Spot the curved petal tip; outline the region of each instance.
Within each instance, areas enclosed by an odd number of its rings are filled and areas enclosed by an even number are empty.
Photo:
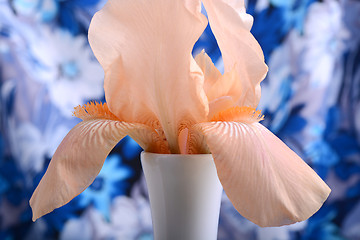
[[[240,214],[262,227],[279,226],[286,225],[305,220],[312,216],[319,209],[332,191],[312,169],[277,137],[259,123],[248,124],[235,122],[211,122],[198,124],[198,127],[205,137],[214,158],[219,178],[228,197]]]

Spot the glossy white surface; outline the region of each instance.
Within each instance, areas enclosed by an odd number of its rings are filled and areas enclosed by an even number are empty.
[[[218,222],[222,191],[222,187],[218,178],[214,162],[211,154],[188,155],[168,154],[158,154],[143,152],[141,154],[141,160],[149,192],[155,240],[213,240],[217,239]]]

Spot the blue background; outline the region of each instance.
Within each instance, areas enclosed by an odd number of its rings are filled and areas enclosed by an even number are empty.
[[[140,148],[133,140],[127,137],[120,142],[108,157],[101,172],[90,187],[68,204],[33,223],[28,201],[45,171],[53,153],[64,136],[79,120],[71,116],[72,107],[93,100],[104,101],[103,88],[103,71],[92,54],[87,41],[87,30],[92,16],[105,2],[97,0],[0,0],[0,225],[0,239],[152,239],[150,208],[139,159]],[[224,194],[220,216],[219,239],[281,239],[312,239],[321,240],[360,239],[360,4],[360,0],[322,0],[248,0],[247,11],[254,16],[255,20],[252,32],[262,46],[269,69],[269,74],[262,84],[262,99],[259,107],[265,115],[263,123],[303,158],[332,188],[332,193],[322,208],[308,220],[294,225],[276,228],[260,228],[239,215]],[[223,67],[220,52],[209,26],[194,47],[194,54],[204,49],[221,70]]]

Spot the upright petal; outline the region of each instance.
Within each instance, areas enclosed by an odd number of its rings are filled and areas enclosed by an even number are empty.
[[[235,104],[235,102],[232,97],[228,96],[224,96],[224,97],[217,98],[209,103],[209,111],[208,118],[207,120],[209,121],[220,112],[226,109],[233,107]]]
[[[219,178],[227,195],[235,207],[243,216],[262,227],[271,226],[280,226],[305,220],[315,213],[322,205],[330,193],[330,189],[312,169],[280,140],[268,130],[259,123],[248,124],[236,122],[219,122],[199,123],[196,128],[204,134],[210,150],[214,158]]]
[[[230,71],[222,75],[219,71],[215,66],[209,56],[203,51],[195,57],[195,60],[201,69],[204,75],[205,80],[204,87],[205,92],[209,102],[215,101],[219,98],[228,96],[232,98],[234,101],[238,101],[241,96],[242,88],[238,73],[234,68]]]
[[[74,127],[67,135],[57,149],[52,159],[46,172],[32,196],[30,202],[33,212],[33,218],[34,222],[38,218],[67,203],[76,196],[86,189],[93,181],[100,171],[105,159],[114,146],[126,135],[130,135],[135,140],[147,151],[152,151],[157,143],[153,139],[156,134],[150,127],[142,124],[134,124],[111,120],[112,116],[108,114],[102,119],[97,119],[85,120]],[[97,112],[93,112],[92,116],[97,116]],[[84,112],[83,118],[87,117]]]
[[[204,90],[210,102],[214,99],[211,95],[213,95],[210,93],[213,85],[221,78],[221,74],[219,70],[216,68],[211,59],[205,52],[203,49],[195,58],[195,60],[198,65],[202,71],[204,75]]]
[[[177,154],[179,150],[177,137],[180,130],[196,122],[203,121],[208,113],[208,104],[203,88],[203,74],[190,54],[195,42],[201,34],[206,26],[207,20],[200,12],[200,0],[155,0],[151,1],[145,0],[109,0],[103,9],[95,14],[90,26],[89,37],[90,44],[97,58],[105,70],[105,91],[106,99],[112,112],[121,119],[130,122],[137,122],[145,116],[148,122],[159,119],[172,152]]]
[[[203,0],[204,5],[208,14],[210,24],[220,48],[224,62],[225,72],[229,72],[235,67],[237,71],[243,88],[242,93],[237,105],[244,106],[248,106],[256,108],[260,98],[260,82],[265,78],[267,71],[267,67],[264,61],[264,57],[261,48],[258,43],[250,32],[253,21],[252,15],[246,14],[243,0]]]

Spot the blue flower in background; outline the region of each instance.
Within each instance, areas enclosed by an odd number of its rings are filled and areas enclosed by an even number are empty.
[[[45,216],[43,220],[46,224],[46,228],[44,232],[42,234],[47,238],[54,238],[57,232],[63,231],[62,230],[64,226],[64,225],[69,219],[77,217],[77,216],[81,209],[79,205],[75,200],[74,202],[67,204],[67,205],[60,208]],[[41,220],[40,223],[35,222],[37,223],[35,224],[41,224]]]
[[[0,162],[2,162],[2,160],[4,157],[5,151],[4,153],[5,146],[5,142],[3,138],[2,132],[0,132]],[[0,108],[0,113],[2,113],[1,110],[1,105]]]
[[[7,200],[11,204],[15,206],[19,206],[23,201],[27,201],[28,197],[31,196],[32,186],[27,183],[25,177],[22,173],[14,160],[10,157],[3,157],[0,162],[0,174],[2,181],[2,185],[3,191],[1,197]]]
[[[7,80],[9,81],[4,81],[0,86],[2,90],[0,94],[1,103],[0,103],[2,110],[1,109],[2,115],[1,119],[2,118],[5,118],[6,116],[10,116],[13,114],[15,99],[16,88],[15,84],[13,80]],[[5,121],[5,119],[2,120]]]
[[[318,174],[319,174],[324,180],[328,172],[327,170],[331,167],[334,167],[339,161],[340,160],[337,154],[325,140],[317,140],[311,142],[306,146],[305,147],[305,155],[307,159],[309,159],[310,162]]]
[[[352,198],[357,197],[355,198],[360,198],[360,179],[356,184],[348,189],[347,194],[346,192],[347,197]]]
[[[327,206],[325,205],[312,217],[308,221],[308,225],[301,238],[301,240],[345,240],[345,238],[341,237],[341,233],[339,227],[333,222],[337,214],[337,210],[332,206]]]
[[[33,223],[28,201],[45,170],[55,149],[65,134],[78,121],[70,116],[73,107],[85,101],[103,99],[103,71],[91,54],[86,38],[88,26],[91,18],[106,0],[10,0],[0,2],[0,238],[5,240],[20,239],[59,239],[69,222],[78,222],[75,228],[77,239],[84,237],[81,232],[84,221],[91,237],[101,236],[105,239],[122,235],[122,230],[135,233],[147,229],[137,239],[152,239],[150,212],[145,188],[141,190],[141,201],[134,194],[141,175],[139,156],[141,149],[129,136],[123,139],[115,148],[104,164],[103,170],[88,189],[68,204]],[[283,240],[342,240],[346,237],[351,240],[358,240],[360,235],[360,69],[360,0],[355,0],[247,0],[247,12],[255,16],[252,32],[262,47],[270,70],[268,76],[262,83],[261,109],[265,115],[263,124],[267,126],[303,157],[334,190],[325,206],[298,229],[286,228],[258,230],[254,224],[247,222],[233,209],[227,208],[227,203],[223,201],[219,229],[219,239],[258,239],[275,236]],[[193,49],[194,56],[204,48],[218,68],[222,68],[221,54],[211,29],[208,25]],[[137,219],[139,223],[134,224],[129,219]],[[128,200],[119,201],[120,197]],[[146,224],[141,223],[146,218]]]
[[[279,131],[280,136],[290,136],[296,134],[300,132],[305,128],[307,124],[307,120],[298,113],[296,113],[296,110],[299,108],[295,108],[290,112],[290,116],[284,125]]]
[[[98,4],[100,0],[11,0],[11,5],[15,13],[45,23],[57,22],[57,23],[61,28],[66,29],[75,35],[81,33],[86,33],[89,22],[97,4]]]
[[[217,41],[211,29],[210,24],[209,23],[206,28],[200,37],[195,44],[193,48],[193,53],[192,51],[193,56],[195,56],[201,52],[202,50],[206,50],[205,51],[215,64],[217,64],[220,59],[221,61],[221,53],[217,43]],[[201,11],[207,18],[207,13],[204,7],[202,7]]]
[[[253,26],[251,31],[261,46],[265,57],[265,60],[268,61],[272,52],[275,48],[279,46],[288,32],[290,28],[286,28],[286,20],[284,17],[284,9],[280,8],[266,8],[260,11],[256,11],[256,1],[249,1],[247,8],[247,12],[254,17],[254,21]]]
[[[347,159],[352,158],[358,156],[360,156],[360,146],[356,139],[354,135],[350,133],[341,133],[338,135],[333,139],[329,139],[329,141],[331,145],[342,159]]]
[[[30,222],[31,217],[23,214],[31,208],[28,205],[28,200],[33,190],[31,183],[29,183],[12,158],[8,156],[1,156],[0,160],[0,239],[4,239],[1,236],[6,236],[10,239],[20,239],[27,231],[29,227],[27,223]]]
[[[126,136],[121,142],[122,149],[121,154],[127,160],[134,161],[138,160],[140,153],[142,150],[142,149],[133,139],[128,136]]]
[[[193,50],[193,55],[197,56],[195,55],[199,54],[203,49],[207,53],[214,63],[216,65],[221,58],[221,53],[218,47],[216,39],[211,30],[210,25],[208,25],[198,40],[195,44]]]
[[[334,167],[335,168],[334,170],[336,174],[337,177],[341,180],[345,181],[354,176],[360,175],[360,164],[355,162],[347,162],[349,163],[340,162],[339,164]]]
[[[294,115],[298,115],[301,107],[297,106],[290,106],[289,101],[292,97],[295,90],[293,85],[294,83],[294,78],[292,75],[292,70],[289,62],[291,58],[286,52],[287,52],[291,38],[283,46],[278,48],[272,53],[271,58],[268,64],[270,69],[274,71],[270,71],[266,79],[262,83],[262,97],[260,101],[259,109],[262,109],[265,116],[263,124],[267,126],[281,138],[281,129],[285,127],[286,124],[289,120],[290,114]],[[293,134],[288,131],[288,135]]]
[[[58,21],[60,26],[68,30],[74,34],[81,32],[87,33],[87,27],[88,22],[94,13],[94,11],[89,11],[90,9],[95,7],[100,1],[100,0],[57,0],[59,3],[59,14]],[[85,16],[88,20],[86,22],[82,22]],[[84,11],[84,10],[88,9],[88,12]]]
[[[285,20],[285,26],[283,26],[287,29],[294,28],[298,30],[300,32],[302,32],[303,28],[304,20],[307,15],[307,11],[308,7],[317,0],[270,0],[270,3],[274,6],[283,10],[283,16]]]
[[[20,229],[18,231],[14,231],[14,239],[23,239],[26,235],[30,239],[56,239],[56,235],[63,229],[65,222],[72,218],[76,217],[81,210],[82,210],[76,200],[72,201],[68,204],[44,216],[41,220],[34,223],[31,221],[32,213],[28,202],[35,188],[39,183],[41,179],[45,173],[46,168],[44,168],[42,172],[36,174],[31,183],[32,184],[28,183],[29,187],[28,188],[27,195],[24,199],[26,208],[24,210],[21,216],[22,220],[27,223],[31,222],[31,224],[27,224],[24,226],[19,226]],[[51,159],[46,157],[44,165],[48,165]],[[20,236],[16,236],[20,233]]]
[[[326,118],[326,125],[325,129],[319,127],[313,129],[313,136],[319,136],[320,140],[311,142],[309,142],[306,149],[308,156],[314,164],[315,168],[323,171],[332,167],[335,167],[335,172],[339,178],[345,180],[354,175],[360,173],[360,164],[353,160],[360,157],[360,146],[354,134],[341,126],[344,116],[342,115],[338,106],[333,106],[328,110]]]
[[[112,200],[115,196],[121,195],[125,195],[128,191],[130,186],[127,181],[133,174],[133,170],[130,168],[122,164],[122,158],[117,154],[111,154],[105,161],[103,166],[99,174],[91,185],[78,197],[79,201],[79,205],[82,207],[86,207],[91,204],[99,211],[109,220],[110,208]]]
[[[1,175],[0,176],[0,195],[3,195],[10,187],[10,185],[6,179]]]

